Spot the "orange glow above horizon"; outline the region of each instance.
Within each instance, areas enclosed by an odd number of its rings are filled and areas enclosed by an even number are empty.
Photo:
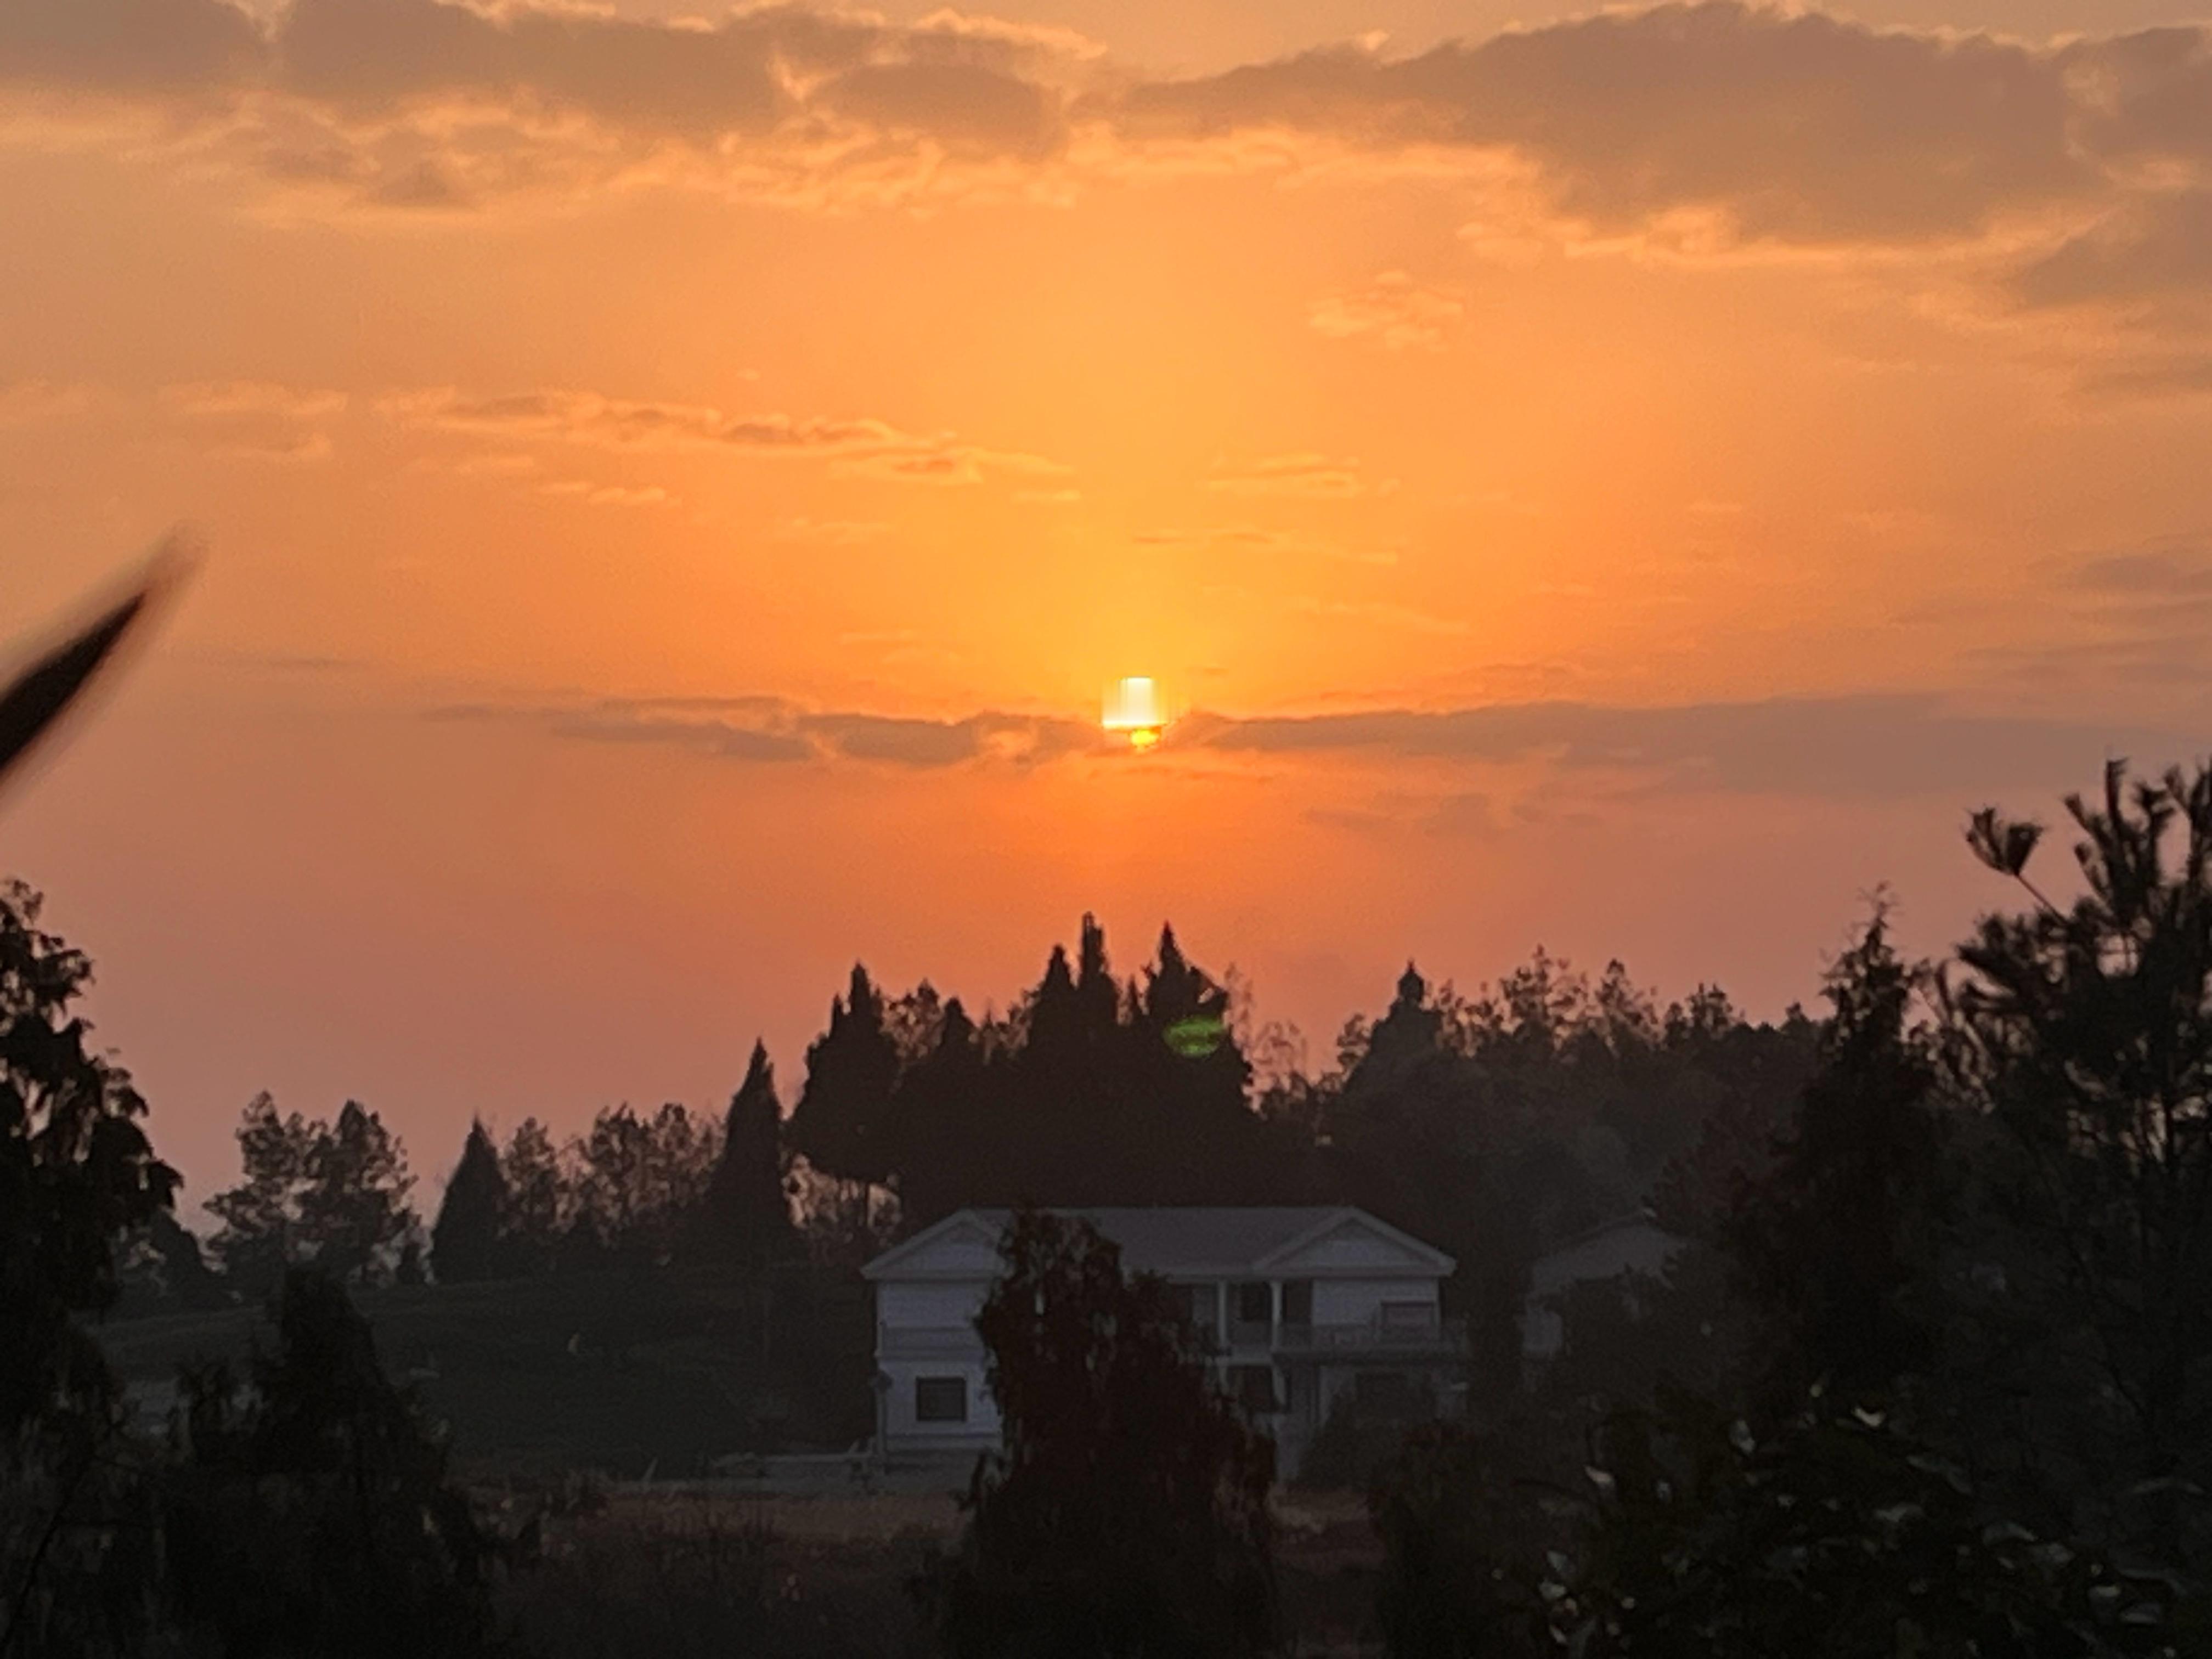
[[[1992,800],[2031,811],[2093,781],[2108,748],[2152,765],[2192,752],[2212,713],[2197,623],[2212,586],[2212,258],[2196,217],[2212,146],[2148,120],[2119,31],[2165,12],[2147,0],[2033,24],[2101,30],[2057,55],[2017,28],[1960,48],[1996,1],[1888,0],[1877,21],[1712,4],[1687,27],[1550,3],[1497,55],[1493,0],[1245,0],[1212,9],[1030,0],[979,18],[767,9],[678,25],[641,0],[520,31],[492,10],[355,0],[352,67],[297,79],[279,7],[160,66],[94,30],[48,30],[35,80],[1,78],[0,287],[0,638],[27,637],[179,520],[203,532],[206,564],[143,665],[0,815],[7,864],[51,890],[50,920],[100,964],[93,1018],[149,1087],[161,1140],[203,1186],[252,1092],[320,1112],[352,1094],[387,1112],[431,1174],[473,1112],[573,1121],[613,1098],[726,1097],[763,1032],[795,1093],[806,1044],[849,963],[1003,1007],[1086,909],[1110,919],[1121,971],[1162,921],[1323,1050],[1347,1014],[1376,1012],[1407,959],[1470,986],[1544,946],[1676,990],[1711,980],[1764,1012],[1809,995],[1863,891],[1892,881],[1929,945],[1990,895],[1955,842],[1960,811]],[[743,102],[727,65],[758,47],[773,108]],[[66,0],[0,7],[0,65],[17,22]],[[1413,74],[1395,67],[1447,33],[1467,42]]]

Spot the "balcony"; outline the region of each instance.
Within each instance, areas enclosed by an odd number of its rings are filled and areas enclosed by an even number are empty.
[[[1273,1349],[1279,1354],[1325,1356],[1332,1354],[1384,1353],[1395,1355],[1455,1355],[1466,1352],[1467,1324],[1461,1319],[1434,1320],[1420,1324],[1401,1324],[1376,1319],[1356,1323],[1285,1325],[1278,1328]]]

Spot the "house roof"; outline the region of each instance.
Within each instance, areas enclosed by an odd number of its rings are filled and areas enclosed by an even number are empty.
[[[1358,1228],[1394,1243],[1441,1275],[1454,1270],[1454,1259],[1361,1210],[1347,1206],[1146,1206],[1055,1210],[1053,1213],[1085,1218],[1121,1249],[1125,1267],[1133,1271],[1212,1276],[1259,1276],[1341,1227]],[[965,1229],[980,1231],[995,1243],[1014,1213],[1002,1207],[961,1210],[873,1259],[862,1271],[870,1279],[882,1278],[945,1235]]]

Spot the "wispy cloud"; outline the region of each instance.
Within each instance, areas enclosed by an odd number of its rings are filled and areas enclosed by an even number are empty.
[[[1466,311],[1463,301],[1451,293],[1422,285],[1401,270],[1382,273],[1363,289],[1322,297],[1308,307],[1309,325],[1333,339],[1366,338],[1392,352],[1414,349],[1433,351],[1443,349]]]
[[[918,435],[873,417],[799,419],[779,413],[738,416],[710,406],[616,398],[587,391],[558,390],[491,396],[470,396],[452,386],[390,392],[375,404],[383,418],[404,428],[456,434],[503,443],[556,442],[617,452],[708,453],[825,459],[843,473],[900,483],[971,485],[999,472],[1018,477],[1062,476],[1072,469],[1042,456],[969,444],[951,434]]]
[[[1358,459],[1335,458],[1316,453],[1294,453],[1266,457],[1241,465],[1222,459],[1205,481],[1207,488],[1224,493],[1253,495],[1283,495],[1316,498],[1344,498],[1367,494],[1370,487],[1362,477]]]

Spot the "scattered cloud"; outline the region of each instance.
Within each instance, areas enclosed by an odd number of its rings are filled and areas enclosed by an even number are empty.
[[[817,520],[803,515],[786,520],[776,527],[775,534],[779,539],[833,546],[858,546],[878,539],[889,533],[893,526],[885,522],[867,520]]]
[[[449,386],[392,392],[377,401],[378,413],[401,427],[508,443],[536,441],[558,442],[617,452],[747,453],[765,456],[811,456],[826,459],[844,474],[911,483],[972,485],[997,472],[1023,477],[1063,476],[1072,470],[1044,457],[966,444],[951,434],[921,435],[872,417],[797,419],[780,413],[737,416],[710,406],[611,398],[595,392],[564,389],[476,398]]]
[[[590,506],[640,507],[679,506],[678,499],[660,485],[631,487],[602,484],[587,480],[566,479],[549,482],[538,487],[539,495],[575,500]]]
[[[1440,351],[1463,318],[1464,301],[1449,292],[1420,285],[1403,271],[1384,272],[1362,290],[1323,297],[1309,307],[1308,323],[1316,331],[1336,339],[1366,338],[1393,352],[1413,349]]]
[[[204,453],[217,458],[289,464],[316,463],[327,459],[335,451],[328,425],[346,410],[349,399],[342,391],[297,388],[270,381],[176,383],[159,389],[155,400],[169,416],[205,430]]]
[[[1367,494],[1370,486],[1360,476],[1360,463],[1356,459],[1334,458],[1314,453],[1296,453],[1264,458],[1240,466],[1224,459],[1216,463],[1214,472],[1205,480],[1207,488],[1225,493],[1254,495],[1282,495],[1321,498],[1344,498]]]

